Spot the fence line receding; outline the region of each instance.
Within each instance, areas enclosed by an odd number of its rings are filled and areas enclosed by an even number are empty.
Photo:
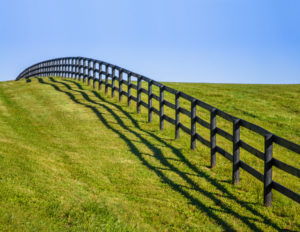
[[[275,167],[296,177],[300,178],[300,170],[273,157],[273,144],[276,144],[300,155],[300,146],[290,141],[280,137],[259,126],[233,116],[185,93],[166,86],[159,82],[117,66],[98,60],[81,57],[65,57],[45,61],[32,65],[19,74],[16,80],[25,79],[35,76],[58,76],[80,80],[89,85],[93,81],[93,88],[96,88],[96,82],[99,90],[104,86],[106,94],[110,88],[113,97],[116,90],[119,94],[119,101],[121,101],[123,96],[127,97],[128,106],[132,101],[136,102],[137,113],[140,113],[141,106],[145,107],[148,111],[148,122],[152,122],[152,113],[158,114],[160,129],[163,130],[165,121],[175,125],[175,138],[179,138],[180,130],[190,135],[191,143],[191,149],[195,149],[196,144],[196,140],[210,148],[211,152],[210,156],[211,164],[211,168],[215,167],[217,153],[223,156],[227,159],[232,162],[232,180],[233,184],[239,184],[239,169],[241,168],[262,182],[264,186],[264,206],[272,206],[272,191],[273,189],[293,200],[300,203],[300,195],[284,186],[276,182],[272,178],[272,168]],[[264,153],[240,139],[240,130],[241,126],[249,130],[264,137]],[[240,149],[243,149],[264,161],[264,174],[261,173],[246,163],[240,160]],[[216,135],[219,135],[232,142],[232,154],[216,144]],[[216,123],[218,116],[232,123],[233,129],[233,133],[231,134],[219,128]],[[210,112],[210,122],[205,121],[196,114],[196,107],[198,106]],[[210,141],[209,141],[196,132],[196,124],[200,125],[210,130]],[[188,116],[191,120],[191,124],[190,128],[183,125],[180,121],[180,113]],[[190,111],[180,107],[180,98],[190,101],[191,106]],[[164,108],[165,106],[175,110],[175,120],[164,113]],[[175,95],[175,102],[172,103],[164,99],[165,92]],[[152,106],[152,102],[153,98],[159,102],[159,110]],[[159,87],[159,95],[154,94],[152,91],[152,85]],[[148,102],[144,102],[141,98],[142,92],[148,96]],[[142,82],[148,82],[148,91],[142,87]],[[136,89],[136,96],[132,96],[131,89]],[[116,79],[119,83],[118,88],[115,84]],[[132,83],[132,77],[136,79],[136,82]],[[123,84],[127,86],[127,91],[123,88]],[[127,81],[122,75],[127,74]]]

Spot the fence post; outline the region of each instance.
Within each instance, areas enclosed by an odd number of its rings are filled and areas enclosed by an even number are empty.
[[[70,78],[69,77],[69,60],[67,57],[66,62],[66,79]],[[50,68],[49,66],[48,70],[49,76],[50,74]]]
[[[51,77],[52,73],[52,61],[48,62],[50,63],[50,67],[49,74]],[[40,74],[40,70],[38,69],[38,76]],[[39,66],[37,67],[39,68]]]
[[[123,84],[122,86],[123,82],[123,74],[122,70],[119,70],[119,102],[123,101],[122,100],[122,88]]]
[[[160,86],[160,99],[159,103],[160,109],[159,113],[160,117],[160,130],[163,130],[164,128],[164,86]]]
[[[65,79],[68,79],[68,60],[66,57],[65,62]],[[49,74],[49,63],[48,66],[47,70],[48,68],[48,76]]]
[[[78,77],[76,79],[80,81],[80,58],[77,58],[77,73],[76,77]]]
[[[151,79],[148,83],[148,123],[151,123],[152,121],[152,81]]]
[[[58,61],[58,66],[59,64],[58,69],[58,74],[61,78],[62,76],[62,64],[61,66],[62,63],[60,58]]]
[[[76,58],[73,58],[72,69],[73,75],[72,73],[73,77],[73,80],[75,80],[76,76]]]
[[[79,58],[78,65],[78,81],[81,81],[82,77],[81,70],[81,64],[82,58]]]
[[[57,63],[57,76],[60,76],[60,61],[58,58]]]
[[[55,71],[55,60],[53,60],[52,64],[53,68],[52,66],[53,71],[52,69],[52,74],[55,78],[56,75],[55,74],[56,69]],[[40,74],[42,72],[40,68],[39,71],[40,69]]]
[[[57,76],[57,68],[56,63],[57,65],[57,60],[54,60],[53,67],[54,72],[53,75],[56,76]]]
[[[88,60],[88,86],[90,86],[91,74],[91,60]]]
[[[69,74],[71,76],[69,76],[71,80],[73,76],[73,59],[72,57],[69,61]]]
[[[141,99],[141,79],[142,78],[138,77],[137,88],[137,113],[140,113],[140,109],[141,107],[140,108],[141,103],[140,105]]]
[[[273,145],[273,136],[272,134],[268,134],[266,135],[265,136],[265,143],[264,166],[264,205],[267,207],[272,206],[272,173]]]
[[[48,63],[48,76],[50,76],[50,62],[46,62]],[[38,74],[38,70],[36,70],[36,76]]]
[[[239,175],[240,157],[240,152],[239,148],[240,144],[239,145],[240,139],[240,119],[237,119],[233,121],[233,170],[232,181],[234,185],[240,184],[239,183]]]
[[[131,104],[131,73],[129,73],[128,76],[128,94],[127,103],[129,107]]]
[[[98,90],[101,90],[102,84],[102,63],[99,63],[99,79]]]
[[[67,78],[70,79],[70,60],[68,57],[67,62]],[[51,73],[51,67],[49,70],[50,73],[49,74]]]
[[[67,66],[68,62],[67,59],[64,59],[65,62],[64,63],[65,71],[64,76],[66,80],[67,78]],[[49,67],[48,66],[50,65],[47,64],[47,77],[49,74]]]
[[[193,99],[191,102],[191,149],[193,149],[194,151],[196,144],[196,99]]]
[[[75,57],[73,60],[73,78],[75,81],[76,77],[76,63],[77,61]]]
[[[83,70],[82,74],[83,72],[83,77],[82,80],[83,78],[83,83],[85,83],[86,79],[86,61],[87,60],[83,59],[83,65],[82,66]]]
[[[75,59],[71,58],[70,67],[70,78],[73,79],[74,75],[74,69],[73,71],[74,66],[73,65],[74,60]]]
[[[112,75],[111,79],[112,77],[111,88],[111,95],[114,99],[115,94],[114,96],[115,88],[115,67],[113,67],[112,70]]]
[[[80,64],[80,76],[79,81],[83,81],[84,77],[84,70],[83,65],[84,61],[85,60],[81,59]]]
[[[96,84],[96,71],[95,73],[96,67],[96,63],[97,62],[93,61],[93,89],[97,88],[96,87],[95,82]]]
[[[83,83],[87,82],[86,81],[86,61],[87,60],[83,59]]]
[[[106,65],[105,78],[105,94],[107,94],[108,90],[108,65]]]
[[[64,59],[64,77],[66,80],[67,76],[67,59]],[[47,71],[50,69],[46,68],[49,69]],[[47,74],[48,76],[48,73]]]
[[[176,91],[175,96],[175,139],[178,139],[180,136],[180,126],[179,128],[180,122],[180,101],[179,103],[180,92],[178,91]]]
[[[211,168],[215,167],[216,163],[216,112],[217,112],[216,108],[214,108],[211,110],[210,119],[210,131],[211,149]]]
[[[65,62],[65,78],[68,79],[68,73],[69,61],[66,57]],[[48,74],[50,74],[50,70],[49,63],[48,64]]]
[[[54,76],[56,76],[57,78],[58,74],[57,72],[58,70],[57,63],[58,65],[57,58],[54,62]]]
[[[65,61],[63,58],[61,61],[61,72],[62,80],[64,78],[65,72]],[[45,71],[47,71],[46,67],[45,66]]]

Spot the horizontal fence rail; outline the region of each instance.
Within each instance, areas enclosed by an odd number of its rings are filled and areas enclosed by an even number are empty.
[[[233,184],[238,184],[240,177],[239,169],[241,168],[263,183],[264,187],[264,206],[272,206],[272,191],[273,189],[293,200],[300,204],[300,196],[299,194],[276,182],[272,178],[272,168],[275,167],[298,178],[300,177],[300,170],[273,157],[273,145],[276,144],[300,155],[300,146],[292,142],[278,136],[259,126],[233,116],[193,97],[164,85],[154,80],[120,67],[98,60],[82,57],[65,57],[45,61],[32,65],[19,74],[16,80],[25,79],[35,76],[58,76],[77,80],[81,80],[89,85],[93,82],[93,88],[96,88],[96,82],[100,91],[103,86],[107,94],[110,87],[112,97],[114,97],[116,90],[119,95],[119,101],[121,101],[123,96],[127,97],[127,102],[130,106],[132,101],[136,102],[136,109],[139,114],[141,110],[141,106],[148,110],[148,122],[152,122],[152,113],[159,115],[159,121],[160,129],[163,130],[165,120],[175,126],[175,139],[179,138],[180,134],[180,130],[190,135],[191,145],[191,149],[195,149],[196,141],[199,141],[211,150],[210,159],[212,169],[216,164],[216,153],[220,154],[232,162],[232,180]],[[251,131],[264,137],[264,153],[240,139],[240,128],[244,127]],[[240,149],[243,149],[264,161],[264,173],[261,173],[246,163],[240,160]],[[221,136],[232,143],[232,154],[231,154],[216,144],[216,135]],[[218,116],[232,123],[233,133],[231,134],[216,126]],[[197,105],[198,106],[210,112],[210,122],[207,122],[197,115],[196,110]],[[197,133],[196,126],[197,124],[210,130],[210,142]],[[180,114],[183,114],[190,118],[191,122],[190,128],[183,125],[180,121]],[[175,110],[175,115],[174,119],[164,113],[165,106]],[[180,106],[180,99],[184,99],[190,102],[190,110],[185,109]],[[174,103],[168,101],[163,97],[166,92],[174,95],[175,99]],[[159,96],[152,92],[153,85],[159,88]],[[156,109],[152,104],[153,99],[159,102],[159,109]],[[148,95],[148,102],[144,102],[141,97],[142,93]],[[142,87],[143,82],[148,83],[148,91]],[[136,90],[136,96],[132,96],[132,89]],[[118,86],[114,85],[116,80],[119,82]],[[123,78],[125,73],[128,78]],[[137,81],[132,82],[132,78]],[[127,90],[123,86],[127,85]],[[295,156],[295,159],[300,157]]]

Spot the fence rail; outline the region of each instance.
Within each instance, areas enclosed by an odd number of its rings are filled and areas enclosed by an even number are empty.
[[[276,144],[300,155],[300,146],[276,135],[263,128],[239,118],[235,117],[193,97],[164,85],[156,81],[125,69],[99,60],[81,57],[65,57],[45,61],[32,65],[19,74],[16,80],[25,79],[35,76],[60,76],[80,80],[89,85],[93,80],[93,86],[95,89],[97,82],[99,91],[104,84],[106,94],[110,87],[112,96],[114,96],[116,90],[119,94],[119,101],[121,101],[123,96],[127,97],[127,102],[129,106],[133,100],[136,102],[137,113],[140,113],[141,106],[145,107],[148,111],[148,122],[152,122],[152,113],[159,115],[160,129],[163,130],[165,120],[175,126],[175,138],[179,138],[180,130],[190,135],[191,145],[191,149],[195,149],[196,144],[196,140],[210,148],[211,152],[211,168],[215,167],[217,153],[223,156],[227,159],[232,162],[232,180],[233,184],[239,184],[239,169],[241,168],[253,176],[264,184],[264,206],[272,206],[272,190],[275,190],[295,201],[300,203],[300,195],[276,182],[272,178],[272,168],[277,167],[283,171],[299,178],[300,176],[300,170],[281,161],[273,157],[273,144]],[[246,128],[264,137],[264,153],[240,139],[240,127]],[[263,174],[258,171],[244,162],[240,160],[240,149],[243,149],[264,161],[264,172]],[[217,115],[233,124],[233,133],[231,134],[216,126]],[[216,136],[217,134],[232,142],[232,154],[231,154],[216,144]],[[196,123],[210,130],[210,142],[197,133],[196,128]],[[210,122],[205,121],[196,114],[196,105],[210,112]],[[180,114],[184,114],[191,119],[191,124],[189,128],[183,125],[180,121]],[[175,110],[175,117],[174,119],[164,114],[164,108],[165,106]],[[191,106],[190,110],[180,107],[180,99],[184,99],[190,102]],[[171,103],[164,98],[165,91],[175,96],[175,102]],[[153,85],[159,88],[159,96],[151,92]],[[152,106],[152,99],[159,101],[159,110]],[[148,102],[141,101],[141,93],[148,95]],[[142,82],[148,83],[148,90],[142,88]],[[136,96],[132,96],[131,89],[137,90]],[[127,80],[123,79],[123,74],[127,74]],[[132,83],[132,78],[135,78],[137,84]],[[123,89],[123,85],[127,85],[127,91]],[[119,83],[119,86],[115,86],[116,79]]]

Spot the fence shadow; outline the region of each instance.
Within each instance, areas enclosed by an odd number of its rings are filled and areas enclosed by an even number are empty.
[[[267,216],[264,215],[254,208],[253,203],[245,202],[240,200],[226,188],[224,184],[198,168],[187,159],[180,150],[165,141],[153,133],[142,128],[139,122],[135,119],[119,105],[109,101],[100,95],[97,91],[83,90],[81,84],[75,81],[70,80],[60,81],[51,78],[47,82],[41,78],[37,78],[41,84],[50,85],[56,90],[65,94],[74,102],[91,110],[106,127],[110,129],[120,137],[129,146],[131,151],[144,165],[155,173],[163,182],[167,184],[175,191],[187,199],[192,204],[212,219],[226,231],[239,231],[216,214],[217,209],[205,205],[201,199],[193,196],[188,190],[196,191],[210,200],[215,204],[221,207],[224,214],[230,215],[240,221],[253,231],[264,231],[255,224],[262,223],[272,227],[273,230],[282,231],[280,227]],[[253,215],[253,217],[244,216],[235,210],[226,205],[220,200],[220,196],[202,188],[190,177],[192,175],[204,178],[213,186],[224,194],[222,197],[227,197],[234,201],[244,210]],[[161,149],[147,138],[147,136],[170,149],[177,158],[176,160],[181,162],[194,172],[192,173],[187,173],[174,166],[169,160],[171,158],[166,158]],[[146,160],[146,156],[132,140],[125,135],[128,133],[133,135],[137,138],[152,151],[153,155],[165,168],[156,167]],[[164,174],[162,170],[168,170],[174,172],[184,180],[187,185],[192,187],[187,187],[177,183]],[[118,123],[122,128],[122,132],[111,125],[103,115],[102,110],[109,113]],[[128,118],[134,127],[144,133],[140,133],[134,130],[124,122],[120,116],[116,113],[114,109]],[[74,96],[79,93],[85,99],[82,101]],[[100,101],[93,100],[91,96],[97,97]],[[261,219],[254,218],[254,216]]]

